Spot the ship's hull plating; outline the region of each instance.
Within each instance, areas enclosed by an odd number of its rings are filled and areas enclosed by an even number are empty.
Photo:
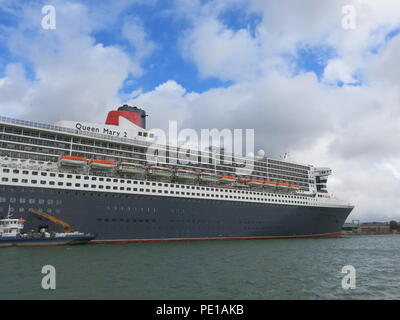
[[[96,242],[186,240],[229,239],[309,237],[336,236],[340,235],[342,226],[353,207],[313,207],[258,203],[194,199],[167,197],[66,190],[57,190],[42,188],[29,188],[4,186],[3,197],[7,200],[0,204],[0,214],[4,213],[9,204],[14,208],[14,217],[26,218],[25,231],[36,229],[39,224],[47,224],[28,213],[29,209],[37,209],[48,213],[70,224],[72,228],[81,232],[96,234]]]

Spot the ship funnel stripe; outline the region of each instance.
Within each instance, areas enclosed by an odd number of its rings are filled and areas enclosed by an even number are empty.
[[[111,111],[109,112],[106,120],[106,124],[109,125],[114,125],[118,126],[119,124],[119,118],[122,117],[126,118],[126,119],[140,127],[144,128],[144,124],[143,124],[141,115],[139,113],[128,111],[123,111],[119,110],[117,111]]]

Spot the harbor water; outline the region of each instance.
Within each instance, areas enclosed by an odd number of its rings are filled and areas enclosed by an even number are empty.
[[[17,248],[0,248],[0,299],[258,299],[400,299],[400,235],[375,235],[371,236],[346,236],[339,238],[313,239],[204,241],[116,244],[94,244],[75,246]],[[42,279],[47,275],[42,273],[42,267],[49,264],[55,268],[55,290],[42,289]],[[341,286],[346,273],[341,272],[344,266],[353,266],[355,271],[355,288],[346,290]]]

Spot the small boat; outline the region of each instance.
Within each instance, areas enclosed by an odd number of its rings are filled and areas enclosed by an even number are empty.
[[[175,173],[175,178],[178,180],[189,181],[193,181],[197,179],[197,174],[195,171],[184,169],[177,169]]]
[[[21,218],[17,219],[12,218],[10,206],[6,217],[0,220],[0,247],[23,246],[50,246],[61,245],[84,244],[95,238],[94,234],[86,234],[79,232],[49,233],[45,228],[36,233],[21,233],[24,227],[25,220]]]
[[[122,173],[139,174],[144,174],[146,173],[146,169],[145,165],[139,163],[129,162],[122,162],[117,166],[117,170]]]
[[[68,156],[60,156],[59,161],[60,165],[65,166],[83,166],[87,164],[88,159],[82,157]]]
[[[104,160],[91,160],[90,163],[91,168],[96,169],[112,169],[112,168],[116,167],[116,162],[112,161]]]

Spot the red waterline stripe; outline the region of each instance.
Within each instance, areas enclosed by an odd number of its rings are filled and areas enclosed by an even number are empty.
[[[322,234],[314,235],[305,235],[283,236],[270,236],[248,237],[224,237],[202,238],[177,238],[155,239],[132,239],[110,240],[91,240],[90,243],[117,243],[140,242],[155,242],[178,241],[198,241],[221,240],[240,240],[263,239],[278,239],[301,238],[312,238],[335,237],[339,237],[343,234],[340,231],[335,233]]]

